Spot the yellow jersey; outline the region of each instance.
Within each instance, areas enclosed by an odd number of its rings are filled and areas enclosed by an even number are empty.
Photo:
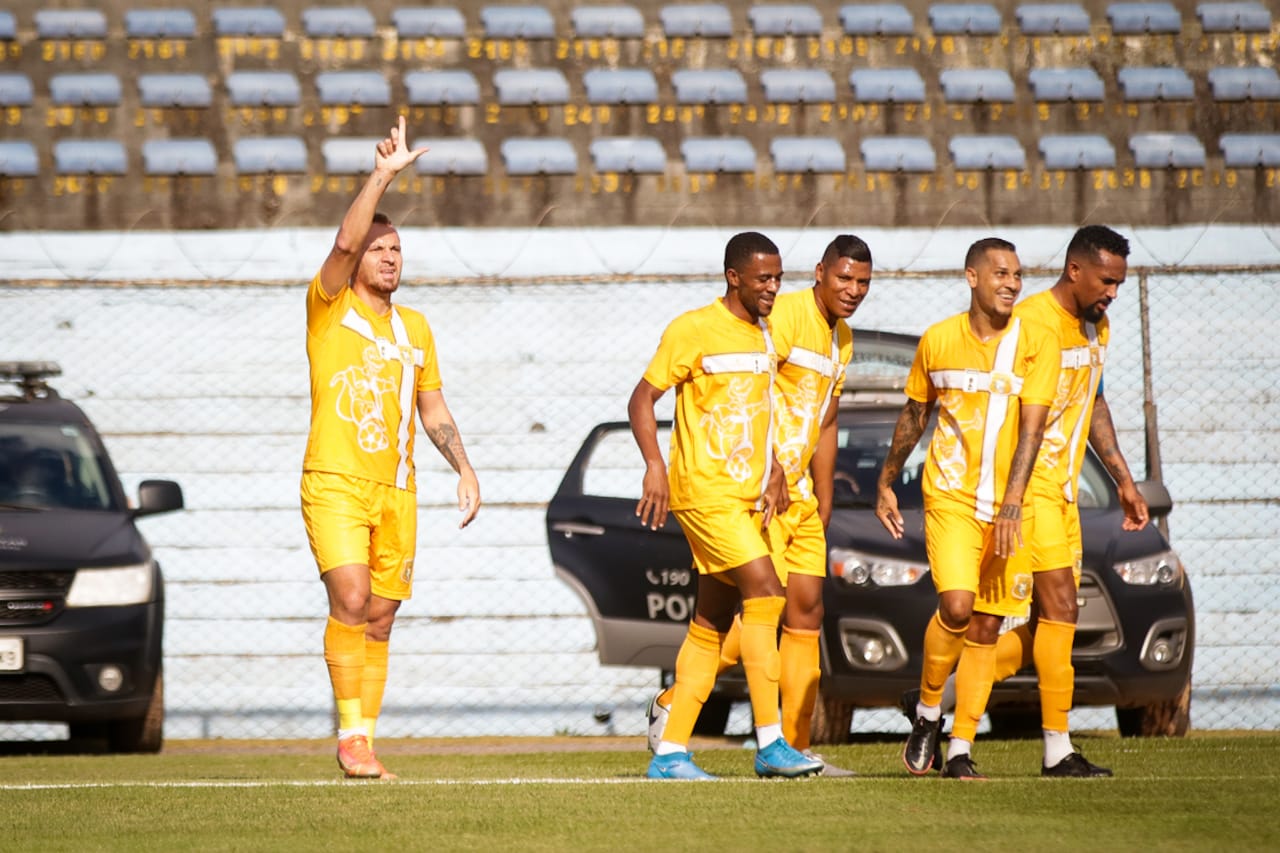
[[[1021,404],[1050,406],[1053,402],[1059,369],[1056,342],[1049,331],[1015,317],[1001,334],[984,343],[973,332],[966,312],[932,325],[920,340],[905,388],[908,398],[924,403],[937,402],[937,425],[925,461],[922,486],[926,508],[965,507],[981,520],[991,521],[1001,502],[1019,435]],[[1031,502],[1029,489],[1024,503]]]
[[[819,310],[812,288],[779,295],[769,316],[769,323],[779,362],[774,389],[775,446],[778,462],[783,466],[792,499],[806,500],[812,495],[812,482],[809,469],[824,417],[843,390],[846,368],[852,357],[853,347],[852,332],[842,319],[830,327]]]
[[[772,432],[771,391],[777,363],[767,323],[752,324],[733,315],[719,298],[710,305],[681,314],[665,330],[655,354],[643,375],[645,380],[660,390],[676,388],[675,421],[672,431],[668,472],[671,509],[701,508],[746,502],[757,506],[767,480],[772,458]]]
[[[1061,494],[1069,502],[1073,502],[1087,442],[1094,403],[1102,377],[1109,337],[1109,321],[1105,314],[1097,324],[1089,323],[1069,313],[1049,290],[1028,298],[1016,306],[1014,314],[1038,324],[1054,333],[1061,353],[1059,378],[1044,437],[1033,472],[1032,486],[1041,494]]]
[[[310,373],[311,423],[302,470],[344,474],[416,491],[413,457],[417,392],[441,388],[433,336],[425,317],[415,311],[398,306],[380,317],[347,287],[332,298],[323,291],[318,273],[307,290],[307,353]]]

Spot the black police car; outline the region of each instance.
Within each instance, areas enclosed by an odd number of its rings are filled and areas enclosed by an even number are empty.
[[[0,720],[67,722],[72,738],[105,738],[112,751],[155,752],[161,748],[164,712],[162,662],[164,602],[161,570],[134,523],[136,518],[183,508],[182,489],[170,480],[150,480],[140,483],[137,507],[131,509],[99,435],[81,409],[49,387],[48,380],[62,371],[49,362],[4,362],[0,364]]]
[[[892,540],[873,513],[876,483],[905,397],[900,392],[918,340],[914,337],[858,329],[855,333],[855,361],[850,368],[838,415],[839,432],[834,506],[828,534],[829,570],[824,592],[825,612],[821,646],[823,678],[813,732],[815,743],[846,740],[855,707],[897,707],[904,691],[919,684],[924,629],[938,604],[925,553],[920,477],[932,427],[918,445],[895,486],[908,535]],[[1084,555],[1074,656],[1076,706],[1116,706],[1118,729],[1125,735],[1183,735],[1189,724],[1190,680],[1194,641],[1194,610],[1190,587],[1179,558],[1154,523],[1135,533],[1121,530],[1122,514],[1114,484],[1091,451],[1085,460],[1079,491]],[[674,516],[657,533],[641,527],[634,513],[644,469],[627,424],[619,421],[594,428],[570,466],[546,513],[547,535],[555,572],[584,599],[595,628],[601,664],[656,667],[669,677],[693,607],[696,579],[687,545]],[[989,705],[989,718],[996,729],[1039,728],[1038,691],[1033,667],[995,685]],[[699,723],[700,732],[722,731],[731,703],[745,695],[741,677],[732,670],[722,678]],[[1156,519],[1172,510],[1169,494],[1158,482],[1139,483]]]

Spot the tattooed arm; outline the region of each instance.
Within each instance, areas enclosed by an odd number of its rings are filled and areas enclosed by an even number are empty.
[[[877,491],[876,514],[886,529],[897,539],[903,538],[904,523],[898,508],[897,499],[892,487],[899,476],[907,459],[923,434],[933,405],[909,399],[903,408],[897,421],[891,445],[878,479]]]
[[[1027,487],[1043,437],[1049,409],[1045,405],[1024,405],[1020,409],[1019,437],[1010,466],[1002,503],[995,520],[995,553],[999,556],[1010,556],[1023,545],[1022,530],[1022,507]]]
[[[1140,530],[1147,524],[1149,517],[1147,504],[1138,491],[1130,471],[1120,450],[1112,418],[1104,396],[1097,394],[1089,427],[1089,443],[1099,457],[1108,472],[1116,483],[1125,517],[1122,527],[1126,530]]]
[[[466,527],[477,514],[481,502],[478,482],[476,474],[469,461],[459,432],[441,390],[419,391],[417,398],[417,408],[426,433],[442,456],[459,475],[457,491],[459,509],[464,515],[459,527]]]

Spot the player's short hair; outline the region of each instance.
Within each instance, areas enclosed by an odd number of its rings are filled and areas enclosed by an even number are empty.
[[[840,258],[845,257],[857,262],[870,264],[872,260],[871,252],[865,241],[855,235],[843,234],[833,239],[826,248],[821,260],[823,264],[832,264]]]
[[[394,228],[395,227],[390,217],[386,214],[380,211],[373,213],[372,224],[385,226]]]
[[[989,251],[1003,251],[1016,252],[1016,247],[1012,242],[998,237],[987,237],[974,242],[969,248],[966,254],[964,263],[966,269],[975,268],[979,260]]]
[[[730,269],[737,269],[748,262],[752,256],[757,254],[770,255],[780,255],[778,248],[769,238],[758,232],[743,232],[735,235],[729,240],[725,248],[724,267],[726,272]]]
[[[1111,228],[1101,225],[1087,225],[1077,230],[1067,247],[1066,256],[1068,263],[1071,259],[1085,257],[1097,261],[1101,250],[1126,259],[1130,251],[1129,241]]]

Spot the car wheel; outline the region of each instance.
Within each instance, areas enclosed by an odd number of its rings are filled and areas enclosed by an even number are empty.
[[[693,729],[694,734],[705,736],[724,736],[733,701],[726,698],[718,696],[711,696],[705,703]]]
[[[1190,727],[1190,702],[1191,686],[1189,677],[1182,689],[1176,697],[1142,706],[1127,708],[1117,707],[1116,711],[1119,733],[1125,737],[1181,737],[1186,735]]]
[[[156,753],[160,751],[163,743],[164,701],[163,684],[163,672],[157,674],[151,699],[146,712],[142,717],[114,721],[109,725],[108,738],[110,749],[114,752],[141,753]]]
[[[852,721],[855,706],[852,702],[830,697],[820,692],[814,710],[811,723],[810,739],[812,744],[842,744],[850,742]]]

